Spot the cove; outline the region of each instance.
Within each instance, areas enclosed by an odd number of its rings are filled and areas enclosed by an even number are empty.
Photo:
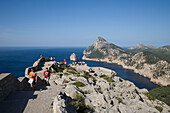
[[[154,83],[150,81],[150,79],[134,72],[134,71],[129,69],[125,69],[120,65],[113,63],[100,62],[96,61],[90,61],[86,60],[85,62],[86,62],[88,66],[93,67],[102,67],[110,69],[116,71],[117,75],[116,76],[123,78],[125,80],[127,80],[133,82],[137,87],[141,89],[141,88],[145,88],[150,91],[151,90],[155,88],[160,87],[159,85],[155,84]]]

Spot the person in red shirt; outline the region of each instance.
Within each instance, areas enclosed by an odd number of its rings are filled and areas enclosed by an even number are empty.
[[[66,59],[64,59],[64,64],[66,64]]]
[[[46,82],[46,84],[49,84],[50,75],[50,71],[49,73],[48,68],[46,68],[46,70],[44,72],[44,78]]]

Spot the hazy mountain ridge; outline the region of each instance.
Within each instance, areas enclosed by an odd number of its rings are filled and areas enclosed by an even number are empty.
[[[170,83],[170,78],[169,80],[170,74],[170,65],[168,61],[156,54],[149,51],[141,51],[133,53],[125,50],[111,43],[109,43],[104,39],[102,37],[98,37],[97,41],[95,41],[93,45],[84,50],[84,54],[83,59],[87,60],[104,61],[112,63],[117,63],[128,69],[133,69],[135,72],[145,76],[151,78],[151,81],[158,83],[156,84],[166,85]],[[145,49],[157,50],[158,52],[158,49],[164,50],[167,49],[169,50],[169,46],[163,46],[162,48],[158,48],[153,46],[144,46],[143,44],[139,44],[137,45],[139,46],[135,48]],[[134,50],[134,48],[130,50]]]
[[[170,62],[170,45],[166,45],[161,47],[157,47],[150,45],[139,44],[138,42],[137,46],[132,47],[127,49],[126,51],[129,52],[131,52],[135,54],[135,53],[144,51],[148,51],[154,53],[154,54],[159,56],[163,58],[169,62]]]

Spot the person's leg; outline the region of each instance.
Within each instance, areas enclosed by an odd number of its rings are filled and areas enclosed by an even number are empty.
[[[47,84],[49,84],[49,77],[47,77]]]

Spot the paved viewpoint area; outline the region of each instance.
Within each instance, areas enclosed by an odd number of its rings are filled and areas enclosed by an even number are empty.
[[[36,88],[36,90],[34,91],[15,91],[10,94],[7,98],[0,102],[0,113],[36,113],[51,113],[52,111],[52,106],[54,98],[59,93],[63,86],[59,85],[57,85],[54,83],[55,77],[52,73],[51,78],[49,82],[49,85],[47,86],[44,85],[44,86]],[[48,67],[55,62],[45,62],[44,67],[43,65],[42,70],[38,71],[37,70],[38,76],[42,76],[43,72],[44,71],[46,67]]]

